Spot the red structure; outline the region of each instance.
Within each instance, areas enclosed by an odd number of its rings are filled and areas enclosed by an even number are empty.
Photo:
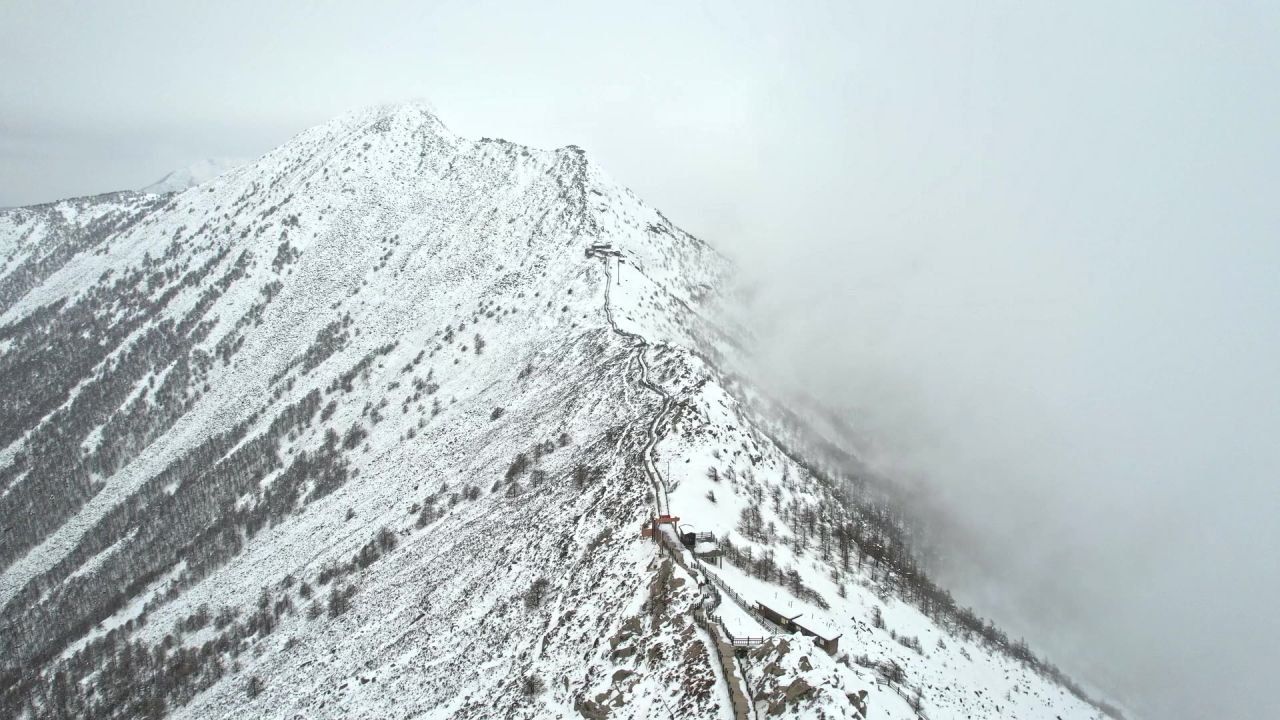
[[[678,528],[679,517],[667,515],[659,515],[653,517],[648,528],[642,529],[642,537],[652,537],[658,542],[659,525],[668,524]]]

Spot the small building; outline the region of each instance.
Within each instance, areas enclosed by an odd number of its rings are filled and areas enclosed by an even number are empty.
[[[828,630],[824,628],[815,628],[801,625],[797,622],[797,626],[804,635],[814,638],[816,644],[830,655],[835,656],[838,651],[838,642],[841,635],[832,633]]]
[[[803,614],[788,615],[777,611],[764,604],[756,601],[756,610],[766,619],[788,632],[794,633],[798,632],[805,636],[814,638],[816,644],[829,654],[834,656],[838,651],[838,642],[841,635],[834,633],[820,621],[799,621]]]
[[[800,617],[800,614],[789,616],[775,610],[764,604],[757,601],[756,606],[757,611],[766,619],[781,628],[787,632],[797,632],[798,628],[794,622],[796,618]]]
[[[700,544],[713,544],[718,546],[718,541],[714,533],[710,532],[697,532],[690,529],[688,525],[684,525],[680,527],[679,534],[682,544],[691,549]]]
[[[601,257],[617,257],[621,260],[622,252],[613,248],[610,244],[597,242],[592,244],[585,249],[585,253],[586,257],[600,256]]]
[[[722,553],[719,542],[714,533],[710,532],[695,532],[687,524],[681,527],[678,534],[682,545],[693,553],[698,559],[718,565],[720,564]]]

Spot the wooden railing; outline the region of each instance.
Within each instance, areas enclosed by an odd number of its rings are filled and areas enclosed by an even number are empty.
[[[764,628],[773,630],[775,634],[783,634],[785,631],[759,613],[752,604],[735,591],[722,579],[716,574],[707,569],[704,564],[703,570],[714,586],[734,600],[737,605]]]
[[[712,619],[719,624],[730,644],[736,647],[753,647],[764,643],[771,639],[769,636],[736,636],[731,632],[718,615],[711,615]]]
[[[876,686],[881,686],[888,687],[906,701],[908,705],[913,711],[919,720],[929,720],[923,709],[918,706],[916,697],[911,696],[906,693],[896,684],[884,679],[879,679]]]

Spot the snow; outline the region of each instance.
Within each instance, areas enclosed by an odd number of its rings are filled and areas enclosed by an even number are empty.
[[[279,588],[286,577],[314,579],[321,568],[350,557],[384,526],[396,533],[398,547],[351,578],[358,591],[351,611],[335,618],[282,615],[277,631],[240,657],[243,667],[173,712],[178,717],[305,716],[483,717],[489,711],[511,717],[579,717],[578,703],[599,698],[620,717],[669,717],[670,705],[689,717],[733,717],[727,682],[715,658],[688,659],[716,641],[690,619],[702,600],[697,574],[673,567],[670,611],[650,624],[649,587],[665,558],[638,530],[653,513],[641,461],[646,429],[655,426],[654,467],[668,482],[670,511],[695,530],[762,552],[738,527],[743,509],[755,505],[776,527],[775,559],[831,605],[826,610],[727,563],[706,569],[747,600],[745,607],[725,593],[714,612],[735,637],[773,636],[748,610],[759,601],[841,642],[833,658],[802,636],[780,635],[738,667],[749,686],[804,678],[816,691],[779,711],[790,717],[852,717],[848,694],[866,689],[874,718],[914,718],[904,699],[850,657],[897,661],[923,696],[928,718],[1098,716],[1097,711],[1013,660],[955,635],[885,591],[868,570],[842,571],[810,547],[798,550],[773,500],[817,505],[830,495],[769,438],[767,420],[732,387],[724,357],[741,339],[715,309],[732,265],[603,173],[577,149],[537,150],[502,141],[461,139],[421,104],[362,109],[312,129],[249,164],[204,163],[143,189],[150,193],[181,191],[95,252],[79,253],[3,311],[0,326],[13,323],[48,303],[79,296],[108,271],[117,277],[176,248],[168,267],[198,266],[229,250],[203,284],[182,290],[156,320],[178,318],[247,251],[249,264],[206,315],[216,323],[203,348],[241,331],[244,343],[229,363],[213,362],[205,392],[178,421],[109,479],[100,493],[0,575],[0,603],[58,563],[112,508],[211,435],[260,412],[244,442],[264,431],[281,408],[315,390],[338,403],[332,418],[301,430],[279,449],[282,457],[321,446],[325,431],[361,423],[369,434],[349,457],[356,475],[336,491],[260,532],[235,557],[170,601],[156,603],[136,637],[155,643],[198,606],[252,608],[262,588]],[[47,223],[25,209],[0,213],[0,260],[35,252]],[[572,440],[535,462],[548,476],[539,488],[522,475],[520,495],[491,490],[518,454],[564,433]],[[474,483],[482,494],[420,530],[410,507],[446,484],[452,493]],[[352,320],[348,342],[306,374],[295,363],[327,324],[349,313]],[[583,253],[598,241],[622,255],[609,264],[611,312],[619,330],[644,338],[644,349],[611,330],[604,308],[606,262]],[[61,223],[83,223],[135,201],[115,199],[60,209]],[[332,379],[390,342],[350,393],[328,393]],[[102,626],[120,627],[177,576],[170,573]],[[538,576],[551,581],[550,601],[533,610],[520,597]],[[281,286],[256,323],[236,327],[272,281]],[[527,672],[546,679],[546,691],[522,700],[513,684]],[[92,576],[126,542],[124,537],[73,571]],[[670,418],[659,417],[663,399],[637,381],[642,369],[673,400]],[[571,479],[579,462],[599,468],[603,479],[579,489]],[[297,253],[296,262],[272,267],[282,236]],[[429,377],[439,390],[415,401],[412,379]],[[265,681],[264,695],[247,699],[242,685],[252,675]],[[0,452],[0,463],[11,462],[23,439]],[[921,653],[894,637],[918,637]],[[783,674],[762,675],[770,662]]]

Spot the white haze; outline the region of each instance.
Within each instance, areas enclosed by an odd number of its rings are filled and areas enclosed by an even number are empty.
[[[50,3],[0,8],[0,207],[143,185],[198,159],[259,154],[301,129],[361,104],[426,95],[454,130],[552,147],[574,142],[680,224],[734,255],[760,286],[753,308],[774,365],[850,411],[878,465],[925,489],[946,551],[939,571],[960,595],[1076,675],[1149,717],[1280,717],[1270,686],[1280,643],[1276,614],[1280,446],[1280,202],[1280,10],[1267,3],[1024,3],[809,4],[784,11],[767,4],[635,4],[626,12],[599,6],[394,3],[340,10],[309,3]]]

